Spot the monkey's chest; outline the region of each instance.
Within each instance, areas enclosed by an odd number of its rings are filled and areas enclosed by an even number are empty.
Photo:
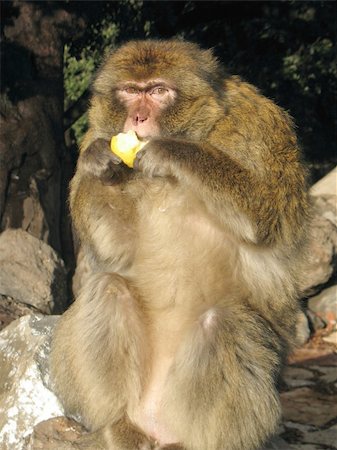
[[[173,192],[157,199],[154,203],[144,202],[143,206],[144,214],[140,215],[141,219],[138,226],[138,240],[132,268],[132,275],[148,302],[153,299],[153,306],[166,307],[172,304],[178,305],[191,303],[194,311],[198,314],[198,302],[207,303],[209,297],[218,297],[225,288],[224,275],[233,269],[235,262],[236,245],[229,236],[213,220],[200,202],[189,193]],[[161,303],[158,299],[158,292],[161,292]],[[206,305],[201,305],[201,309]]]

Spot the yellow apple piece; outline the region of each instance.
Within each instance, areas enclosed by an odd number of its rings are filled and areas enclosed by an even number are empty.
[[[133,168],[134,159],[137,153],[148,141],[140,141],[134,131],[131,130],[126,133],[120,133],[112,137],[110,145],[112,152],[122,159],[122,160],[128,167]]]

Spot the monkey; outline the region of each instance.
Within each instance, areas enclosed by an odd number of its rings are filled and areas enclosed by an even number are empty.
[[[93,82],[89,113],[89,128],[82,142],[76,172],[70,186],[70,207],[73,223],[91,270],[76,300],[60,319],[53,337],[50,364],[54,388],[68,415],[78,417],[93,435],[91,447],[118,450],[152,449],[209,450],[250,450],[260,448],[275,432],[281,416],[277,385],[281,369],[294,342],[301,278],[306,256],[306,238],[310,212],[306,183],[307,177],[292,120],[288,113],[238,76],[229,75],[212,52],[192,42],[173,40],[130,41],[113,51],[99,69]],[[137,154],[133,169],[126,166],[108,147],[112,135],[133,130],[146,144]]]

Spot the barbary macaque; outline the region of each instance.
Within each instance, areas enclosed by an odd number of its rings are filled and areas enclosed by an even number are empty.
[[[176,40],[162,41],[131,41],[113,52],[101,67],[94,82],[89,115],[90,128],[83,141],[75,175],[71,183],[70,203],[72,219],[84,252],[90,263],[91,273],[75,302],[60,319],[53,339],[51,369],[56,392],[64,404],[67,414],[78,417],[91,432],[88,448],[121,450],[150,449],[213,450],[250,450],[259,448],[275,431],[280,418],[280,406],[276,386],[282,364],[294,341],[301,271],[305,257],[308,206],[305,171],[302,166],[292,121],[286,112],[238,77],[228,77],[210,50],[201,50],[196,44]],[[136,155],[133,168],[127,167],[108,147],[113,134],[134,130],[139,139],[148,142]]]

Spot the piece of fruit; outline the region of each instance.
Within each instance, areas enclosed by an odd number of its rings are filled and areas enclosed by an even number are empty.
[[[122,160],[128,167],[132,168],[136,154],[147,142],[145,141],[140,141],[134,131],[131,130],[126,133],[120,133],[112,137],[110,145],[112,152],[122,159]]]

